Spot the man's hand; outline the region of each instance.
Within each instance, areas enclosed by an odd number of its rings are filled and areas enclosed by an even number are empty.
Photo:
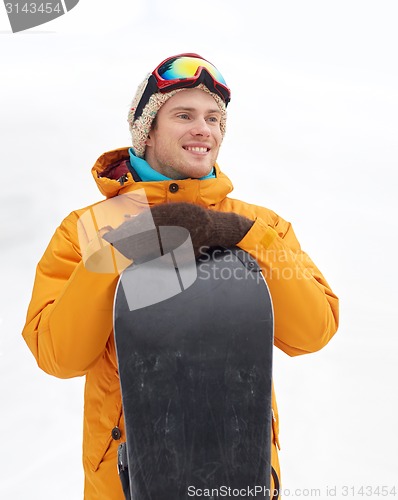
[[[156,228],[163,226],[176,226],[186,228],[191,236],[195,257],[199,257],[207,248],[218,246],[227,248],[236,245],[245,235],[254,223],[250,219],[231,212],[226,212],[213,211],[191,203],[168,203],[154,206],[121,224],[117,229],[113,229],[104,234],[103,238],[110,243],[126,257],[136,262],[144,260],[146,261],[159,256],[159,241],[157,231],[153,230],[147,230],[149,210]]]

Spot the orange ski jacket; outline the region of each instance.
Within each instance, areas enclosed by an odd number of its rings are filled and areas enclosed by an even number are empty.
[[[51,375],[62,378],[85,376],[83,459],[85,475],[85,500],[124,500],[116,468],[116,452],[119,443],[125,439],[120,390],[113,333],[113,298],[119,275],[117,271],[103,273],[91,272],[83,262],[78,233],[78,219],[94,206],[72,212],[58,227],[37,267],[34,286],[23,335],[40,368]],[[308,256],[302,251],[290,224],[269,209],[246,203],[229,197],[233,187],[229,179],[215,166],[216,178],[202,180],[193,179],[151,182],[136,182],[125,166],[128,159],[128,147],[104,153],[92,167],[92,174],[102,194],[108,199],[143,188],[150,204],[188,202],[195,203],[213,210],[238,213],[255,221],[252,227],[238,245],[253,256],[259,262],[271,293],[275,320],[275,345],[291,356],[314,352],[326,345],[336,331],[338,323],[338,300],[323,276]],[[278,453],[278,415],[275,398],[273,397],[273,427],[272,465],[279,475]]]

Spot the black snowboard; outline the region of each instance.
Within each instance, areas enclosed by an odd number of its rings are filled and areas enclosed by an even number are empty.
[[[126,269],[120,279],[115,298],[114,326],[127,440],[127,452],[131,498],[135,500],[183,500],[193,497],[269,498],[270,478],[271,383],[272,371],[273,321],[272,306],[267,286],[256,262],[244,251],[236,248],[226,250],[216,249],[196,263],[196,277],[185,286],[183,277],[187,270],[179,269],[175,258],[165,274],[159,259]],[[169,281],[170,287],[169,298],[148,305],[148,293],[143,288],[163,289],[162,297]],[[181,289],[175,294],[176,275]]]

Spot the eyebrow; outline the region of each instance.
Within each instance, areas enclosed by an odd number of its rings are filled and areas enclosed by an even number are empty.
[[[197,110],[197,108],[186,106],[177,106],[175,107],[170,109],[168,113],[172,113],[178,111],[186,111],[193,112]],[[205,112],[211,114],[217,113],[221,115],[221,110],[220,112],[219,108],[214,108],[206,110],[208,111]]]

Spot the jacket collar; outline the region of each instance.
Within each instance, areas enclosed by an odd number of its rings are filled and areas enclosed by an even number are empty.
[[[99,157],[92,169],[92,174],[101,193],[108,198],[137,189],[145,189],[148,200],[151,204],[164,203],[168,201],[182,201],[196,203],[205,206],[213,205],[220,202],[233,190],[233,186],[228,177],[221,172],[217,164],[215,166],[215,178],[203,179],[168,180],[152,182],[137,182],[133,177],[128,167],[129,159],[129,148],[121,148],[104,153]]]

